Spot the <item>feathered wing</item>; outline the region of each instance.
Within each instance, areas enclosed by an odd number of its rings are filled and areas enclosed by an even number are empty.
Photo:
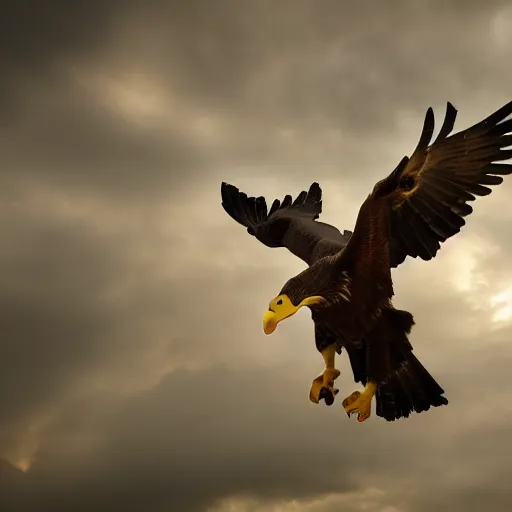
[[[475,200],[476,196],[484,196],[491,193],[491,186],[501,184],[504,176],[512,173],[512,164],[502,162],[512,158],[512,145],[512,119],[505,120],[512,112],[512,102],[510,102],[484,120],[465,130],[448,136],[453,128],[457,113],[456,109],[448,102],[444,123],[435,141],[429,146],[434,128],[434,115],[431,107],[427,111],[421,136],[417,146],[410,159],[405,157],[391,174],[375,186],[372,196],[388,196],[390,200],[390,267],[397,267],[409,256],[421,258],[425,260],[433,259],[440,248],[440,244],[460,231],[465,222],[464,218],[473,212],[468,202]]]
[[[347,231],[343,236],[335,227],[323,223],[315,222],[322,210],[322,192],[318,183],[313,183],[307,191],[303,191],[293,200],[291,195],[286,195],[282,201],[275,199],[269,211],[264,197],[249,197],[234,186],[223,182],[221,186],[222,205],[225,211],[237,222],[247,228],[248,233],[256,237],[260,242],[269,247],[286,247],[294,254],[310,265],[314,259],[315,248],[319,242],[326,239],[335,241],[339,245],[346,245],[350,235]]]

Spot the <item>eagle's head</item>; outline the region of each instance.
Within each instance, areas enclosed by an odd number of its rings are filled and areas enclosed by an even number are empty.
[[[293,315],[303,306],[307,306],[313,311],[318,308],[325,308],[350,298],[350,292],[348,288],[349,280],[346,273],[333,271],[329,272],[329,261],[322,261],[313,265],[296,276],[287,281],[277,296],[270,301],[268,311],[264,314],[263,326],[265,334],[273,333],[279,322]]]

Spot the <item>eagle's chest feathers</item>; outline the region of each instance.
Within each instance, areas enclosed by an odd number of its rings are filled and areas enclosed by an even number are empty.
[[[351,279],[348,272],[342,272],[342,279],[338,281],[331,291],[326,296],[326,304],[313,315],[314,320],[322,323],[335,331],[340,339],[346,339],[355,344],[378,320],[382,313],[382,309],[388,304],[389,299],[382,286],[377,283]]]

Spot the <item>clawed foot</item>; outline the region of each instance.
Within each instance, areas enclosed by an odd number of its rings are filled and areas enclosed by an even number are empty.
[[[318,404],[321,399],[325,400],[326,405],[330,406],[334,403],[335,395],[340,391],[334,388],[334,381],[340,376],[340,371],[333,368],[326,368],[323,373],[313,380],[309,396],[311,401]]]
[[[350,418],[351,414],[358,413],[358,421],[362,422],[369,418],[371,413],[371,404],[373,393],[367,391],[366,389],[363,393],[356,391],[343,400],[342,404],[349,418]]]

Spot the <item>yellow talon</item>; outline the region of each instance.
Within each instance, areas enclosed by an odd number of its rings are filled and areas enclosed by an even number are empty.
[[[354,413],[358,413],[358,421],[362,422],[369,418],[371,414],[371,407],[372,399],[375,394],[376,386],[374,383],[368,382],[363,392],[356,391],[343,400],[342,404],[349,418]]]
[[[334,388],[334,381],[340,376],[340,371],[334,368],[326,368],[323,373],[313,380],[309,396],[310,400],[314,403],[318,403],[323,397],[325,400],[327,405],[331,405],[334,401],[334,396],[340,391]]]

